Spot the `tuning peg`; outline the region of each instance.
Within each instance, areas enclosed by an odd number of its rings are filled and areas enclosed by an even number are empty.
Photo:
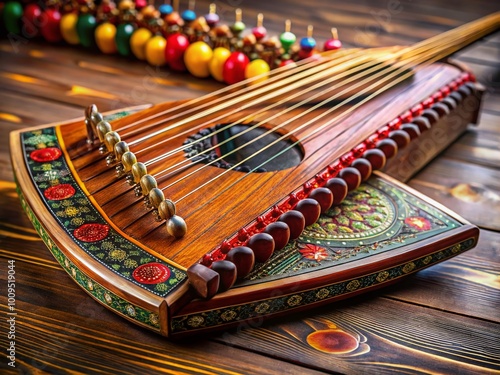
[[[283,48],[285,52],[289,50],[292,45],[296,42],[296,36],[291,31],[291,21],[286,19],[285,24],[285,31],[281,34],[279,39]]]
[[[331,28],[332,38],[327,40],[324,44],[324,51],[328,51],[340,49],[342,45],[341,41],[338,39],[338,35],[337,30],[336,28]]]

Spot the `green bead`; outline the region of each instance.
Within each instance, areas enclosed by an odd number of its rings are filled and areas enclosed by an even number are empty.
[[[21,20],[23,15],[23,8],[20,2],[13,1],[9,1],[5,3],[3,10],[2,15],[3,22],[7,31],[13,33],[17,34],[21,34],[22,24]]]
[[[292,33],[287,31],[287,32],[282,33],[280,36],[280,41],[284,50],[287,51],[288,51],[291,46],[296,42],[296,38],[295,34]]]
[[[244,23],[240,21],[236,21],[231,27],[232,32],[237,35],[241,33],[245,28],[246,27]]]
[[[97,26],[97,22],[95,17],[90,14],[84,14],[79,16],[77,21],[76,28],[77,32],[80,42],[83,46],[88,48],[96,46],[94,35],[95,30]]]
[[[130,39],[135,30],[134,25],[126,23],[128,24],[122,24],[118,25],[115,38],[116,45],[119,53],[124,56],[128,56],[131,54]]]

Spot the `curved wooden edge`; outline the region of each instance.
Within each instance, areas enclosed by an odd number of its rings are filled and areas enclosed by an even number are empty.
[[[63,268],[87,293],[107,308],[135,323],[167,336],[168,332],[168,311],[165,299],[146,290],[113,273],[104,266],[87,255],[67,234],[46,208],[31,180],[29,173],[24,164],[23,152],[21,144],[21,135],[25,130],[11,132],[10,139],[11,159],[18,193],[23,207],[38,233],[53,255]]]

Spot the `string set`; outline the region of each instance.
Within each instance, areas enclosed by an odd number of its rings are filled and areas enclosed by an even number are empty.
[[[331,58],[325,57],[322,61],[306,62],[294,70],[283,69],[272,72],[267,81],[261,81],[248,88],[243,86],[225,88],[207,97],[188,102],[180,106],[149,117],[140,121],[144,129],[153,129],[168,121],[180,119],[176,122],[126,143],[120,139],[112,147],[122,142],[126,144],[126,149],[114,151],[125,172],[131,175],[131,180],[138,185],[152,207],[158,209],[160,218],[171,222],[177,216],[175,205],[204,188],[226,174],[280,142],[290,138],[290,134],[284,134],[244,159],[229,167],[173,202],[164,198],[163,191],[198,173],[265,136],[303,118],[308,114],[329,104],[334,103],[320,114],[295,127],[292,132],[296,134],[336,111],[340,111],[321,125],[315,127],[308,135],[289,143],[286,147],[246,173],[200,205],[198,211],[243,179],[294,147],[321,133],[327,128],[338,126],[341,120],[369,101],[412,76],[414,67],[428,65],[445,57],[494,29],[497,19],[493,16],[488,19],[467,25],[403,49],[393,50],[384,57],[377,56],[377,51],[356,51],[349,55],[339,53]],[[206,153],[272,120],[312,103],[307,109],[261,134],[254,139],[237,147],[213,160],[208,161],[182,177],[158,189],[158,183],[191,165],[195,157],[188,157],[151,175],[147,173],[147,168],[191,147],[193,142],[201,142],[238,124],[244,124],[250,120],[263,119],[252,124],[242,131],[201,152]],[[213,132],[185,145],[175,148],[142,163],[144,175],[134,176],[134,166],[138,164],[129,148],[153,141],[163,133],[205,118],[205,122],[184,130],[174,136],[155,142],[155,146],[167,144],[175,138],[190,134],[238,111],[271,102],[267,106],[217,129]],[[168,232],[179,238],[185,233],[186,227],[174,222]],[[122,128],[124,139],[138,134],[137,123]],[[288,103],[294,103],[285,109],[269,116],[267,112]],[[136,155],[151,150],[152,145],[134,151]],[[305,95],[309,97],[295,103],[291,101]],[[355,94],[343,99],[344,95],[358,89]],[[291,92],[286,99],[278,99],[289,91]],[[328,96],[315,105],[313,100]],[[106,135],[97,132],[102,142]],[[347,130],[343,127],[335,138]],[[214,119],[208,116],[222,113]],[[125,154],[133,156],[127,161]],[[201,108],[195,106],[199,103],[203,103]],[[91,113],[87,120],[92,122]],[[455,40],[455,35],[460,35],[459,39]],[[240,107],[232,107],[242,103]],[[348,103],[350,108],[344,109]]]

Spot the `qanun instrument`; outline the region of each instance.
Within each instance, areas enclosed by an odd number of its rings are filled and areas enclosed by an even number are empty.
[[[444,207],[397,181],[405,181],[460,135],[470,123],[476,123],[482,90],[470,72],[448,60],[449,55],[499,28],[499,14],[495,14],[408,47],[340,50],[271,71],[268,75],[233,85],[197,99],[101,114],[93,104],[87,108],[84,120],[45,125],[11,133],[12,162],[22,205],[46,245],[64,269],[95,300],[136,324],[173,338],[249,324],[329,303],[380,287],[470,249],[477,243],[478,229]]]

